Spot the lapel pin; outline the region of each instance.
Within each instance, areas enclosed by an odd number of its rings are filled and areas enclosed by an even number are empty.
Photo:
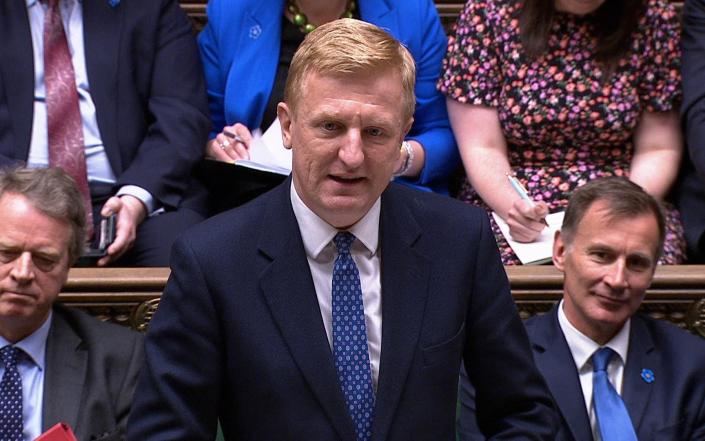
[[[655,379],[655,376],[652,370],[645,368],[641,370],[641,378],[647,383],[653,383]]]
[[[249,28],[249,38],[254,39],[258,39],[262,32],[260,25],[255,25]]]
[[[120,2],[120,0],[108,0],[108,4],[112,7],[114,8],[118,6]]]

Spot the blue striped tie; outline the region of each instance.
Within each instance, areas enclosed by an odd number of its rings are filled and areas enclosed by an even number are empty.
[[[348,409],[356,429],[357,441],[367,441],[371,439],[374,407],[374,394],[372,389],[371,372],[360,278],[358,269],[350,253],[350,248],[355,239],[354,235],[348,232],[340,232],[333,238],[338,252],[334,265],[332,283],[332,310],[333,350],[338,377]]]
[[[609,361],[614,354],[611,348],[605,347],[595,352],[592,357],[593,369],[593,401],[602,441],[638,441],[626,407],[623,401],[609,380],[606,370]]]

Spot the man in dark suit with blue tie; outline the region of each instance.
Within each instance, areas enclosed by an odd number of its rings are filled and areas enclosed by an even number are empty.
[[[13,167],[23,163],[32,168],[55,166],[63,168],[78,182],[95,224],[102,215],[116,214],[116,239],[98,265],[118,262],[122,266],[166,266],[172,241],[182,230],[202,219],[192,186],[191,169],[202,156],[209,124],[203,74],[192,28],[177,0],[7,0],[0,3],[0,168]]]
[[[374,25],[344,18],[324,25],[309,34],[291,63],[284,101],[278,108],[284,145],[293,150],[293,174],[284,184],[248,204],[218,216],[191,230],[177,241],[172,256],[172,274],[146,338],[146,359],[128,427],[128,440],[212,440],[219,420],[226,440],[363,440],[454,440],[459,364],[464,359],[478,387],[480,424],[497,439],[553,439],[555,415],[545,386],[532,362],[528,342],[513,302],[486,213],[453,200],[390,184],[405,135],[411,125],[414,106],[414,62],[406,48]]]
[[[535,361],[547,382],[561,413],[561,428],[556,440],[587,441],[597,440],[610,441],[705,440],[705,341],[674,326],[636,313],[651,282],[664,241],[664,219],[656,200],[626,178],[606,178],[594,181],[576,190],[571,198],[561,230],[556,236],[552,262],[565,274],[563,300],[549,313],[527,320],[526,326],[533,348]],[[461,441],[484,439],[475,423],[475,397],[469,382],[465,377],[461,382],[461,410],[458,424]]]

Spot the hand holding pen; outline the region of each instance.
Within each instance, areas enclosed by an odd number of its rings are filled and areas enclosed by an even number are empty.
[[[214,138],[207,143],[206,156],[215,159],[231,163],[238,159],[249,159],[249,154],[248,149],[252,140],[252,136],[248,128],[239,122],[231,126],[227,126]]]
[[[545,218],[548,213],[548,206],[545,202],[532,200],[523,186],[513,175],[507,173],[507,177],[511,186],[514,191],[520,198],[513,203],[507,215],[506,221],[510,228],[510,233],[513,239],[520,242],[533,242],[541,233],[541,232],[548,224]]]

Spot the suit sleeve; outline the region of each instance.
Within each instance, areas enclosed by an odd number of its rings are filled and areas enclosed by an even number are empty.
[[[499,253],[486,216],[482,216],[482,228],[477,249],[476,265],[471,302],[466,321],[467,338],[464,360],[469,379],[475,387],[475,397],[477,424],[487,438],[493,440],[515,439],[554,440],[557,423],[557,416],[548,388],[534,363],[528,338],[511,296],[508,281],[500,260]]]
[[[478,426],[476,414],[476,400],[475,389],[468,379],[464,365],[461,366],[459,383],[458,400],[459,402],[457,428],[457,441],[484,441],[485,437]]]
[[[683,35],[682,39],[683,55],[682,75],[683,81],[683,96],[684,100],[682,110],[686,127],[686,138],[692,161],[700,177],[705,179],[705,0],[687,0],[683,9]]]
[[[176,0],[164,0],[159,11],[154,37],[147,33],[144,38],[155,38],[155,50],[146,105],[149,123],[145,136],[129,164],[118,178],[117,186],[136,185],[150,192],[162,206],[177,207],[190,181],[192,167],[202,157],[209,125],[202,69],[190,23]]]
[[[418,141],[424,147],[426,156],[425,164],[418,178],[410,181],[417,185],[437,187],[439,183],[447,183],[449,177],[461,162],[448,118],[444,96],[436,88],[436,83],[439,78],[442,60],[446,50],[447,40],[433,1],[424,1],[417,23],[405,23],[417,31],[423,37],[419,39],[418,48],[411,48],[416,62],[416,107],[413,126],[407,138]],[[448,185],[441,185],[446,192]]]
[[[215,438],[222,377],[223,358],[220,349],[222,345],[215,311],[200,264],[187,244],[181,239],[175,244],[171,259],[172,272],[145,340],[145,361],[141,374],[128,427],[128,439],[141,441],[158,440],[211,441]]]

